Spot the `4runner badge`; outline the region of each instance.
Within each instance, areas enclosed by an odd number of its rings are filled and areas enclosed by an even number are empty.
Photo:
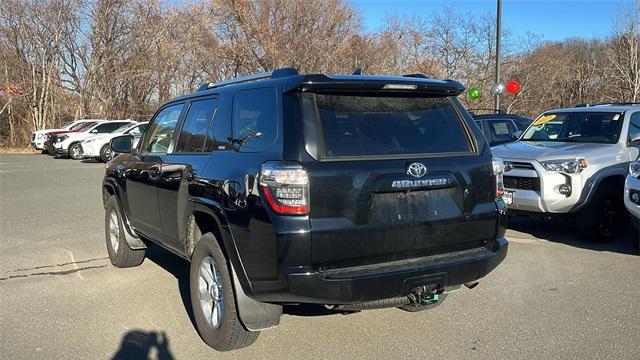
[[[407,174],[417,178],[420,178],[425,176],[427,172],[427,170],[426,166],[421,163],[412,163],[408,166],[407,170]]]

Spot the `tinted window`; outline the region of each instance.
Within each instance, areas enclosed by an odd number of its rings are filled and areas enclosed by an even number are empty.
[[[209,126],[214,115],[216,107],[216,99],[207,99],[192,102],[187,115],[184,121],[176,147],[175,152],[203,152],[206,143]]]
[[[488,128],[491,136],[491,146],[495,145],[510,142],[515,140],[514,135],[516,130],[513,124],[510,120],[501,120],[495,121],[487,121]]]
[[[530,141],[551,141],[570,142],[593,143],[616,143],[619,138],[623,117],[621,113],[598,112],[561,112],[557,113],[546,113],[535,120],[525,133],[521,140]]]
[[[149,126],[145,133],[146,135],[140,149],[142,153],[165,153],[170,149],[174,132],[184,104],[178,104],[167,107],[160,111]]]
[[[238,151],[247,152],[257,152],[266,150],[275,140],[277,136],[277,123],[276,94],[275,89],[267,88],[239,92],[234,96],[233,111],[233,137]]]
[[[147,124],[141,124],[130,129],[126,132],[127,134],[135,136],[140,136],[147,126]]]
[[[640,112],[635,112],[635,113],[631,115],[629,126],[629,135],[628,140],[631,141],[636,141],[640,140]]]
[[[402,155],[413,154],[470,152],[470,145],[465,131],[449,100],[445,98],[419,98],[356,96],[306,94],[305,96],[315,96],[317,111],[323,136],[325,157]],[[306,119],[315,118],[312,113],[310,117],[305,114]]]
[[[95,127],[91,132],[100,133],[109,133],[114,131],[124,126],[129,126],[130,124],[131,123],[115,122],[106,122]]]

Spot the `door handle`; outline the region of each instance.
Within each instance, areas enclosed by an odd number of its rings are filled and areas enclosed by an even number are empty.
[[[149,177],[153,179],[157,179],[160,175],[161,171],[161,169],[160,165],[154,165],[150,167],[148,171]]]
[[[195,180],[195,179],[197,175],[197,171],[195,169],[191,169],[186,171],[185,176],[187,181],[191,181]]]

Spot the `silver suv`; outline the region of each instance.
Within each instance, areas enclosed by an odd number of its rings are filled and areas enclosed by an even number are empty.
[[[640,141],[640,106],[631,104],[612,104],[551,110],[544,113],[533,122],[516,142],[495,147],[492,153],[505,161],[504,183],[506,191],[503,197],[512,212],[524,214],[574,214],[580,233],[593,241],[608,241],[614,237],[625,219],[623,199],[624,183],[629,162],[637,158]]]

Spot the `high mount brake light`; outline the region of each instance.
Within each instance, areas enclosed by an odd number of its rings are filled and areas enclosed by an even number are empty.
[[[283,162],[269,162],[262,165],[259,182],[264,194],[266,201],[274,212],[281,215],[306,215],[309,211],[309,188],[307,172],[300,164]]]
[[[504,193],[505,189],[504,187],[503,176],[505,168],[504,167],[504,161],[500,158],[492,158],[493,173],[496,178],[496,198],[501,197]]]

